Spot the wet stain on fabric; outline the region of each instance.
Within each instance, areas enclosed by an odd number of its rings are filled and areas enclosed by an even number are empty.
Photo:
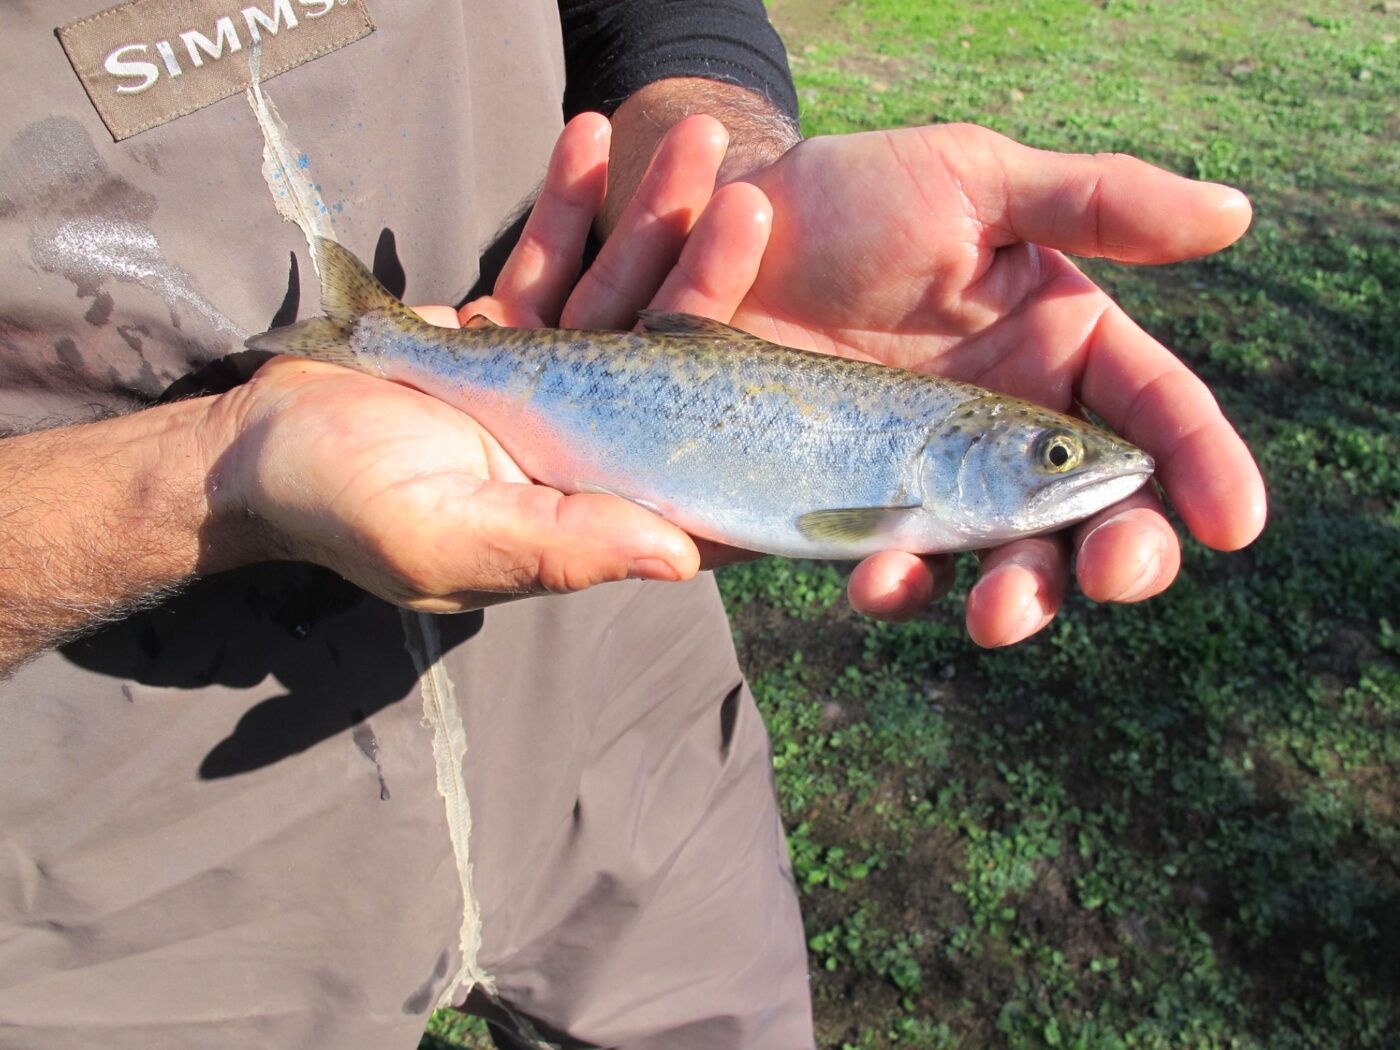
[[[240,340],[247,334],[194,289],[191,275],[165,260],[160,244],[150,228],[130,221],[89,218],[65,218],[53,229],[30,236],[30,252],[36,264],[44,270],[64,276],[75,285],[79,297],[97,299],[106,280],[113,280],[140,285],[158,294],[168,306],[171,324],[178,329],[183,325],[176,306],[183,304],[199,314],[213,329]],[[106,315],[111,313],[111,298],[107,297]],[[87,319],[94,323],[91,309]]]
[[[0,162],[0,218],[15,215],[22,209],[52,216],[104,213],[132,222],[148,222],[155,213],[156,198],[111,173],[103,163],[91,139],[80,123],[71,118],[49,117],[29,125],[18,134]]]
[[[352,734],[352,739],[362,754],[374,764],[378,776],[380,801],[390,801],[391,795],[385,780],[380,757],[380,749],[377,737],[362,711],[356,710],[350,713],[355,724]]]
[[[118,325],[117,331],[120,338],[137,353],[141,352],[143,348],[141,336],[150,334],[144,325]]]
[[[156,211],[156,199],[108,169],[84,127],[71,118],[49,117],[22,129],[0,161],[0,215],[13,215],[22,210],[34,216],[30,241],[31,257],[44,270],[64,276],[74,284],[79,297],[94,299],[86,320],[93,325],[105,324],[112,311],[112,296],[101,292],[101,284],[110,279],[141,284],[164,296],[170,304],[183,303],[197,312],[216,330],[241,340],[245,333],[194,289],[191,276],[165,260],[149,223]]]
[[[67,337],[60,337],[53,342],[54,350],[61,364],[70,369],[79,370],[85,366],[74,341]]]
[[[65,390],[71,393],[73,422],[93,416],[90,406],[121,409],[147,403],[186,370],[187,363],[242,343],[243,330],[197,290],[191,274],[167,260],[151,225],[157,211],[156,198],[111,169],[85,128],[72,118],[48,117],[30,124],[0,146],[0,221],[11,221],[21,228],[5,232],[11,244],[25,245],[34,267],[68,281],[83,304],[66,327],[47,321],[45,330],[24,324],[24,314],[0,334],[0,386],[9,389],[14,404],[26,404],[17,392]],[[132,340],[112,323],[130,325],[134,314],[147,315],[152,307],[168,311],[169,323],[156,319],[149,340]],[[66,351],[58,360],[36,352],[39,338],[52,345],[59,334],[69,338],[82,360],[75,365]]]
[[[84,316],[86,322],[96,327],[100,327],[108,324],[114,305],[114,301],[111,295],[105,292],[98,292],[94,297],[91,305]]]

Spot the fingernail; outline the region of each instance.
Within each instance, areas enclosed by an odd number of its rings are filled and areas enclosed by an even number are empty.
[[[674,582],[680,580],[680,574],[667,562],[658,558],[645,557],[632,560],[628,572],[629,578]]]
[[[1165,550],[1159,542],[1149,553],[1136,576],[1113,600],[1119,602],[1131,602],[1144,598],[1160,576]]]
[[[1115,517],[1101,522],[1084,535],[1079,545],[1080,551],[1087,550],[1091,545],[1092,539],[1109,526],[1119,524],[1119,519]]]

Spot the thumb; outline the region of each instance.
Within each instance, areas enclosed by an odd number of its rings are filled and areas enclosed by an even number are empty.
[[[1167,263],[1216,252],[1237,240],[1248,227],[1253,213],[1247,196],[1230,186],[1190,180],[1124,154],[1067,154],[1031,148],[985,129],[968,129],[969,137],[980,138],[962,158],[979,158],[1001,170],[1000,185],[983,171],[978,179],[965,172],[964,185],[983,189],[971,191],[978,218],[985,226],[1000,227],[1007,243],[1026,241],[1086,257],[1105,257],[1128,263]]]
[[[672,581],[689,578],[699,570],[699,554],[690,536],[652,512],[612,495],[585,493],[566,495],[541,485],[486,481],[471,497],[470,514],[464,516],[472,535],[464,537],[457,528],[441,538],[443,556],[460,564],[446,575],[456,583],[447,590],[568,593],[628,577]]]

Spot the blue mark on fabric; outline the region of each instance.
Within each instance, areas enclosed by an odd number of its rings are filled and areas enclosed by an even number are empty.
[[[309,167],[309,156],[305,153],[300,153],[297,159],[297,167],[300,169],[305,169]]]

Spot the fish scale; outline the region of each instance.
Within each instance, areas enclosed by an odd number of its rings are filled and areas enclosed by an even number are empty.
[[[1149,456],[1106,431],[1033,404],[941,377],[777,346],[725,325],[686,315],[643,313],[641,333],[501,328],[485,323],[457,330],[429,326],[383,288],[352,254],[330,240],[317,243],[324,316],[250,338],[251,347],[331,361],[413,386],[467,412],[487,429],[532,479],[567,492],[606,491],[649,507],[697,536],[767,553],[820,558],[857,558],[886,548],[928,552],[974,548],[1062,527],[1120,500],[1144,483],[1154,467]]]

